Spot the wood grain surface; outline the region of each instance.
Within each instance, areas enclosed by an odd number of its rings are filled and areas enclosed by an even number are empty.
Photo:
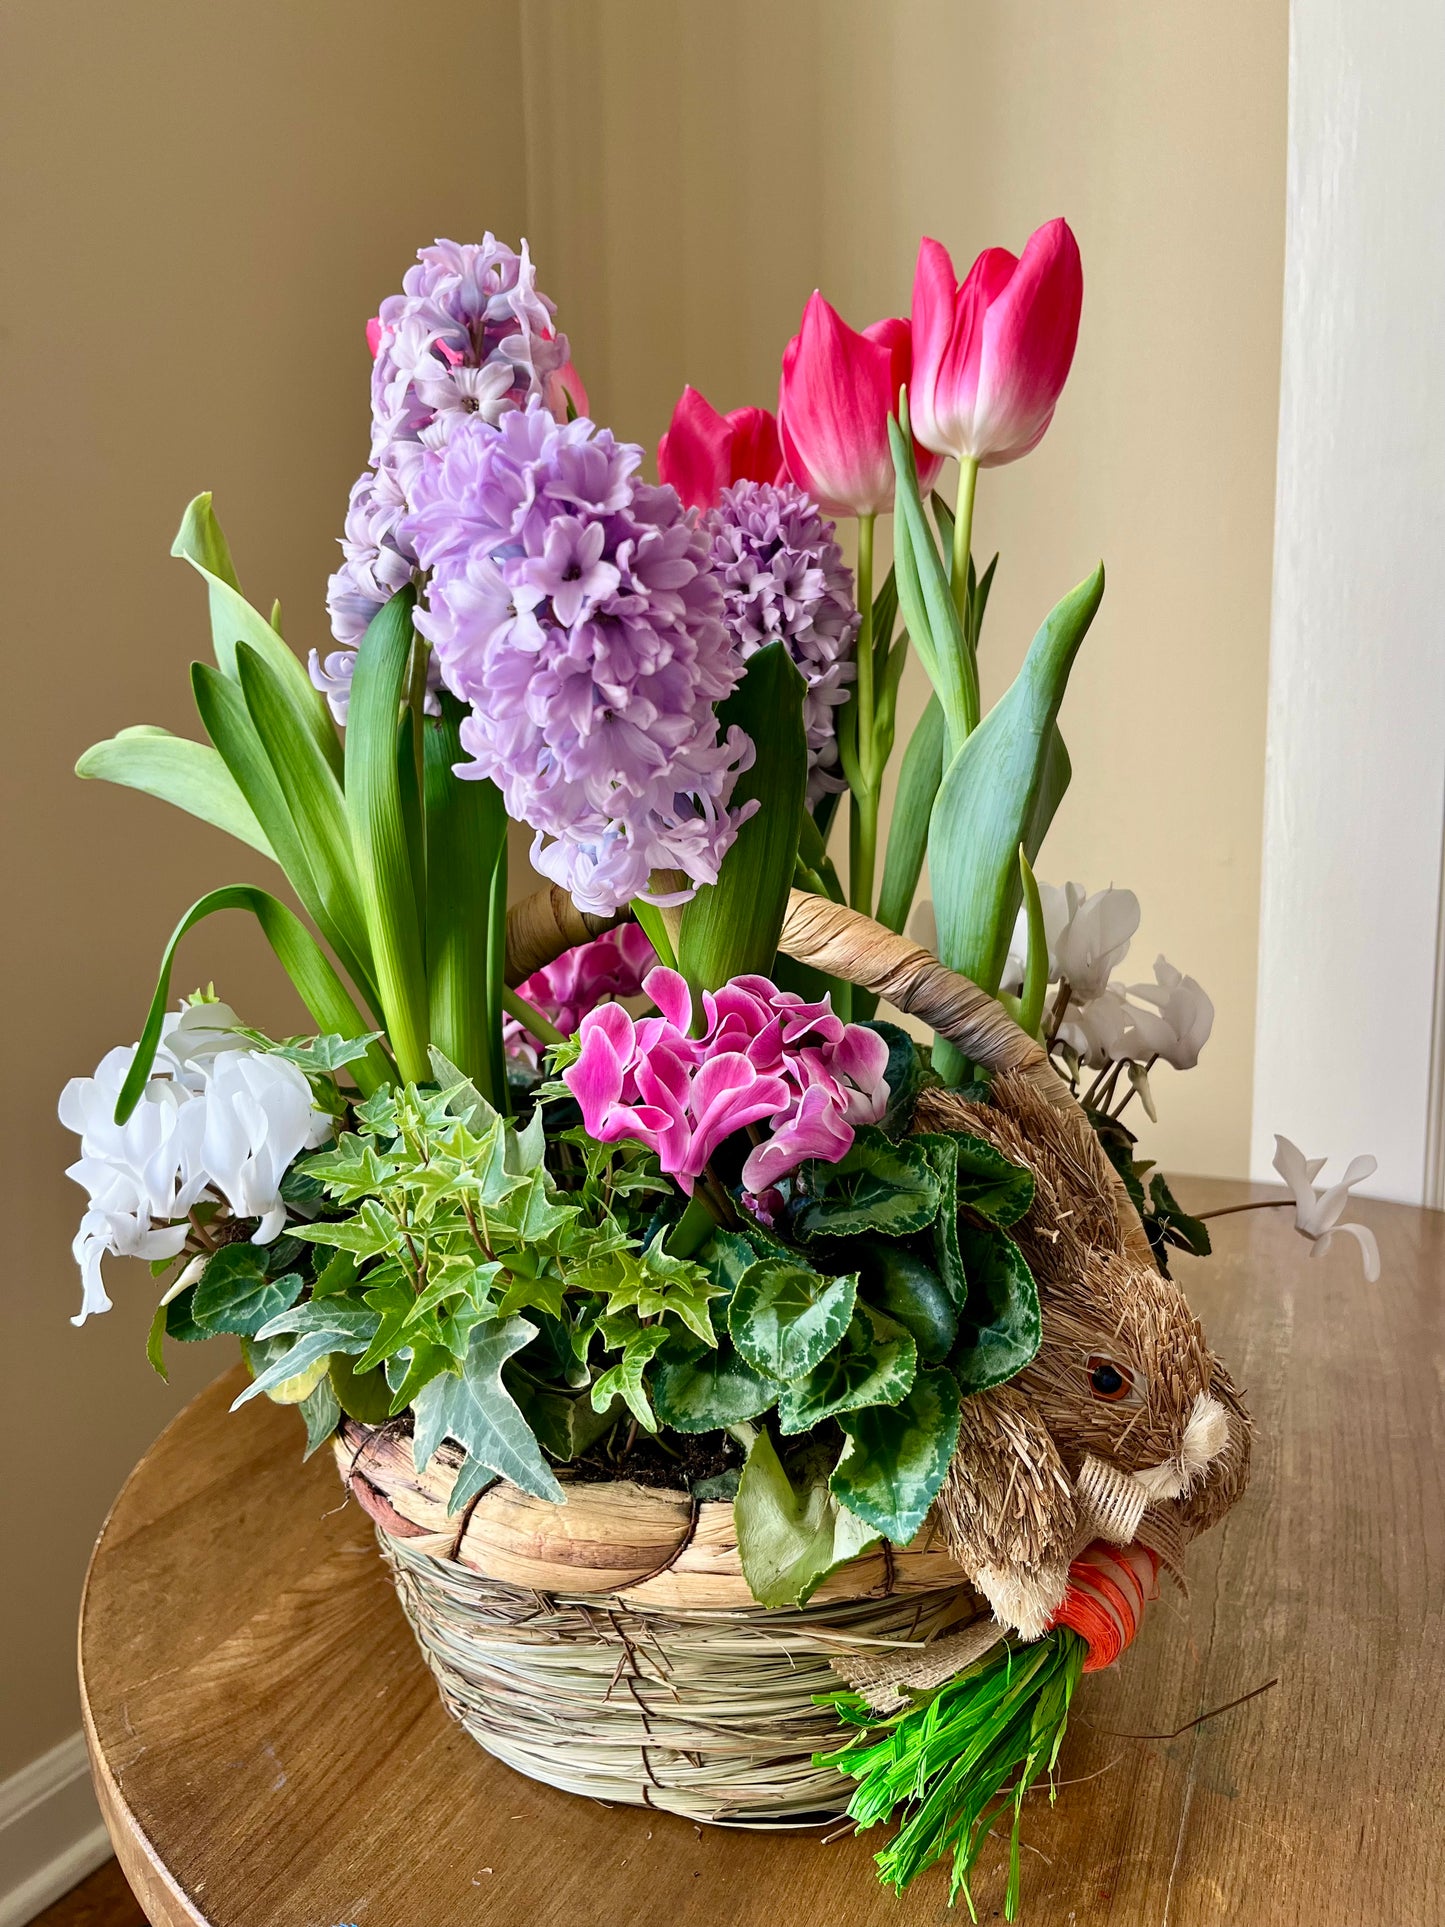
[[[445,1718],[378,1560],[369,1520],[339,1498],[329,1454],[301,1467],[298,1419],[260,1400],[229,1417],[230,1379],[205,1392],[166,1433],[127,1483],[96,1547],[81,1618],[81,1672],[96,1781],[118,1855],[154,1927],[847,1927],[908,1927],[951,1921],[941,1874],[925,1875],[901,1902],[873,1882],[870,1840],[725,1832],[642,1810],[602,1808],[531,1784],[493,1762]],[[1352,1243],[1312,1262],[1281,1210],[1219,1219],[1214,1260],[1181,1264],[1184,1283],[1259,1424],[1253,1486],[1221,1528],[1190,1550],[1191,1598],[1165,1595],[1119,1668],[1084,1682],[1064,1751],[1057,1807],[1033,1795],[1025,1815],[1024,1921],[1034,1927],[1245,1922],[1251,1927],[1435,1927],[1445,1916],[1442,1586],[1445,1582],[1445,1215],[1365,1204],[1384,1251],[1382,1280],[1365,1285]],[[975,1890],[983,1919],[1002,1906],[1002,1849],[991,1843]],[[1179,1181],[1185,1205],[1206,1209],[1250,1196],[1245,1186]],[[1164,1736],[1278,1675],[1274,1689],[1168,1739]]]

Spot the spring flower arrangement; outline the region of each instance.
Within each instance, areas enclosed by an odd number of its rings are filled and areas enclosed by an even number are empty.
[[[204,741],[134,726],[85,753],[79,773],[140,788],[232,834],[265,882],[278,867],[302,914],[260,882],[211,891],[175,924],[139,1040],[65,1088],[60,1115],[80,1139],[82,1318],[109,1306],[102,1262],[113,1253],[147,1260],[161,1287],[149,1348],[236,1335],[257,1395],[297,1407],[311,1452],[339,1433],[403,1442],[416,1481],[448,1466],[447,1519],[505,1490],[548,1508],[578,1503],[596,1479],[669,1484],[730,1513],[733,1552],[758,1609],[793,1616],[869,1551],[898,1560],[939,1530],[990,1619],[974,1656],[888,1705],[863,1689],[822,1693],[820,1765],[854,1787],[854,1819],[902,1821],[881,1870],[898,1887],[942,1857],[959,1892],[997,1815],[1013,1815],[1012,1918],[1022,1793],[1054,1764],[1079,1671],[1126,1645],[1164,1556],[1116,1533],[1080,1547],[1084,1483],[1105,1444],[1059,1453],[1042,1423],[1028,1469],[1058,1487],[1025,1554],[979,1522],[980,1453],[1026,1437],[1054,1317],[1042,1215],[1049,1168],[994,1107],[1008,1087],[940,1025],[930,1045],[876,1014],[882,978],[796,936],[812,916],[916,961],[889,981],[968,978],[1004,1033],[1075,1095],[1143,1234],[1132,1260],[1163,1293],[1171,1247],[1207,1252],[1208,1233],[1136,1152],[1127,1107],[1153,1115],[1150,1066],[1195,1064],[1214,1017],[1201,986],[1160,957],[1150,984],[1117,980],[1140,910],[1131,892],[1037,884],[1033,866],[1071,778],[1059,707],[1105,586],[1098,568],[1047,615],[1011,688],[984,714],[976,662],[996,561],[976,569],[970,534],[979,472],[1026,456],[1046,433],[1073,359],[1083,285],[1073,234],[1053,220],[1014,254],[991,247],[961,281],[938,243],[922,243],[910,314],[855,331],[815,292],[782,359],[777,414],[681,396],[656,461],[598,424],[529,257],[493,239],[425,248],[371,325],[371,441],[327,594],[332,642],[302,660],[243,592],[208,495],[190,504],[174,547],[206,585],[213,657],[190,668]],[[1104,1334],[1078,1395],[1149,1412],[1158,1463],[1113,1474],[1123,1511],[1199,1506],[1211,1465],[1242,1483],[1248,1426],[1219,1367],[1165,1423],[1141,1367]],[[255,917],[311,1018],[308,1035],[264,1037],[210,991],[172,994],[178,947],[220,911]],[[1348,1188],[1316,1193],[1318,1165],[1281,1146],[1303,1232],[1320,1243],[1336,1233]],[[889,835],[879,807],[910,654],[933,689],[902,756]],[[530,827],[532,865],[553,887],[508,912],[508,821]],[[891,514],[893,566],[876,580],[875,528]],[[933,490],[946,457],[958,465],[952,508]],[[932,902],[914,905],[926,856]]]

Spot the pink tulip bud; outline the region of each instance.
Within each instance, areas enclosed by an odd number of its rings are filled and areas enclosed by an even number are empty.
[[[373,360],[375,360],[380,348],[382,332],[382,324],[379,317],[372,317],[366,324],[366,338],[369,351]]]
[[[544,400],[549,412],[561,423],[573,418],[590,417],[589,399],[581,377],[572,362],[569,360],[547,377],[544,386]]]
[[[669,428],[658,442],[658,464],[660,480],[673,486],[686,506],[707,510],[717,505],[724,490],[743,480],[777,483],[785,478],[776,420],[766,408],[743,407],[721,416],[700,392],[688,385],[675,407]]]
[[[912,425],[919,442],[936,453],[991,466],[1014,461],[1036,446],[1049,424],[1073,359],[1082,302],[1082,269],[1077,243],[1065,220],[1055,218],[1034,232],[1018,259],[1001,247],[983,251],[960,286],[947,250],[933,239],[921,241],[912,297],[913,377],[909,392]]]
[[[817,290],[806,303],[801,330],[784,352],[780,386],[779,427],[789,474],[830,515],[871,515],[892,509],[895,479],[888,437],[888,419],[897,412],[899,390],[909,383],[912,363],[910,322],[900,317],[878,321],[860,334],[849,328]],[[920,488],[928,489],[941,463],[920,451]]]

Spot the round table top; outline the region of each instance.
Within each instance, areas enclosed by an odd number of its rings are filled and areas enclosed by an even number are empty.
[[[606,1808],[531,1783],[490,1759],[445,1714],[396,1602],[366,1517],[342,1498],[328,1452],[302,1467],[297,1415],[258,1400],[231,1417],[234,1373],[200,1396],[169,1428],[127,1482],[96,1546],[81,1617],[81,1672],[93,1772],[118,1857],[155,1927],[778,1927],[906,1927],[949,1920],[943,1874],[925,1874],[901,1901],[875,1884],[870,1856],[882,1839],[734,1833],[639,1809]],[[1024,1923],[1275,1923],[1435,1921],[1445,1916],[1439,1592],[1445,1545],[1440,1367],[1445,1354],[1445,1215],[1366,1204],[1383,1246],[1383,1278],[1366,1285],[1352,1242],[1310,1264],[1283,1211],[1219,1219],[1214,1261],[1183,1263],[1184,1285],[1247,1395],[1260,1430],[1253,1487],[1223,1527],[1191,1549],[1191,1598],[1165,1597],[1118,1669],[1084,1681],[1062,1757],[1058,1806],[1032,1795],[1025,1810]],[[983,1919],[1002,1907],[1003,1849],[990,1842],[974,1885]],[[1179,1187],[1192,1209],[1232,1203],[1248,1190],[1199,1181]],[[1278,1676],[1273,1690],[1192,1723]]]

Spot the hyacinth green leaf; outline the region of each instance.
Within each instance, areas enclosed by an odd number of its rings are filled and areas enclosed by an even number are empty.
[[[761,648],[748,662],[741,684],[717,711],[721,733],[736,724],[755,744],[755,762],[739,777],[730,805],[735,809],[757,798],[762,805],[741,827],[721,865],[717,883],[701,887],[683,911],[678,947],[679,968],[695,990],[715,990],[738,974],[771,974],[792,885],[806,797],[807,749],[802,710],[805,685],[783,642]]]
[[[776,1380],[748,1363],[725,1336],[714,1349],[689,1334],[675,1334],[659,1354],[652,1375],[651,1388],[654,1407],[663,1424],[678,1432],[695,1433],[711,1431],[755,1419],[775,1402],[780,1388]]]
[[[957,1445],[960,1417],[958,1384],[946,1369],[921,1369],[909,1391],[896,1405],[872,1407],[845,1415],[839,1420],[848,1441],[829,1483],[836,1499],[894,1544],[906,1545],[915,1537],[943,1483]]]
[[[420,1084],[428,1079],[429,1008],[422,931],[418,913],[407,818],[398,766],[398,719],[413,643],[412,613],[414,594],[409,588],[398,591],[371,621],[358,650],[350,700],[345,750],[345,793],[361,902],[369,937],[370,959],[389,1039],[403,1079]]]
[[[420,1389],[414,1401],[415,1424],[414,1453],[418,1471],[424,1470],[442,1441],[450,1436],[482,1467],[538,1497],[564,1504],[565,1494],[548,1467],[533,1432],[502,1381],[502,1366],[536,1336],[536,1326],[519,1317],[481,1323],[471,1333],[466,1362],[460,1373],[443,1372]],[[449,1509],[456,1510],[461,1503],[454,1489]]]
[[[902,933],[911,910],[927,847],[931,815],[943,773],[945,730],[943,711],[936,694],[931,696],[912,734],[902,760],[887,847],[877,920],[896,933]]]
[[[775,1380],[791,1380],[809,1374],[842,1339],[852,1318],[857,1292],[857,1273],[828,1278],[799,1262],[765,1260],[752,1265],[735,1289],[728,1312],[729,1331],[740,1354],[756,1370]]]
[[[860,1301],[842,1343],[809,1374],[784,1387],[778,1401],[779,1428],[784,1435],[806,1432],[826,1418],[873,1405],[897,1403],[912,1385],[917,1367],[917,1346],[910,1331]]]
[[[272,846],[251,808],[217,751],[212,746],[179,737],[159,727],[145,725],[128,728],[85,751],[76,764],[76,774],[82,778],[102,780],[146,793],[228,833],[274,861]]]
[[[265,1252],[250,1243],[233,1243],[222,1247],[210,1258],[195,1289],[191,1310],[194,1321],[209,1332],[254,1336],[269,1319],[293,1306],[303,1287],[302,1275],[294,1272],[272,1279],[267,1276]]]
[[[1021,898],[1018,852],[1021,843],[1032,861],[1041,814],[1058,804],[1050,795],[1060,779],[1055,723],[1072,665],[1102,599],[1104,579],[1102,566],[1059,603],[1037,633],[1014,683],[952,757],[936,799],[930,831],[929,854],[941,960],[993,994],[997,990]]]
[[[341,745],[322,694],[313,686],[304,666],[285,644],[276,627],[251,606],[242,595],[229,548],[213,512],[211,494],[203,493],[190,502],[170,553],[189,562],[207,582],[214,650],[218,667],[232,681],[237,678],[236,643],[245,641],[266,661],[281,682],[305,731],[339,777],[342,766]]]
[[[830,1165],[816,1160],[803,1167],[798,1181],[810,1199],[796,1217],[797,1230],[806,1238],[842,1238],[868,1231],[883,1231],[899,1237],[921,1229],[931,1222],[940,1207],[940,1183],[923,1147],[911,1140],[894,1143],[876,1126],[863,1126],[856,1132],[853,1145],[841,1160]]]
[[[253,914],[321,1033],[358,1038],[369,1037],[372,1029],[309,931],[286,906],[255,886],[233,885],[206,894],[185,913],[166,946],[156,988],[138,1046],[116,1106],[116,1122],[123,1123],[131,1115],[148,1079],[167,1013],[172,965],[181,939],[201,920],[222,909],[245,909]],[[393,1080],[395,1074],[381,1046],[373,1041],[351,1069],[364,1096]]]
[[[493,1103],[500,1099],[495,1070],[500,1056],[501,980],[493,974],[494,947],[490,940],[493,878],[499,862],[505,864],[507,817],[500,793],[491,781],[459,778],[454,766],[467,760],[458,736],[463,709],[453,696],[442,694],[442,717],[425,722],[425,797],[426,873],[438,882],[426,895],[426,947],[430,1032],[434,1045]]]
[[[1021,1250],[1002,1230],[977,1228],[964,1223],[959,1226],[959,1239],[968,1290],[958,1345],[948,1361],[964,1391],[972,1393],[1004,1382],[1023,1369],[1037,1353],[1042,1333],[1037,1287]]]
[[[361,904],[344,797],[337,776],[306,733],[278,677],[248,644],[240,643],[236,650],[238,680],[259,741],[274,773],[308,860],[326,918],[337,933],[338,956],[359,963],[363,985],[369,983],[367,927]]]
[[[751,1444],[733,1503],[740,1561],[751,1592],[759,1604],[772,1609],[803,1606],[829,1574],[877,1542],[878,1533],[854,1515],[833,1496],[822,1468],[805,1470],[800,1486],[795,1489],[766,1431],[760,1430]]]

